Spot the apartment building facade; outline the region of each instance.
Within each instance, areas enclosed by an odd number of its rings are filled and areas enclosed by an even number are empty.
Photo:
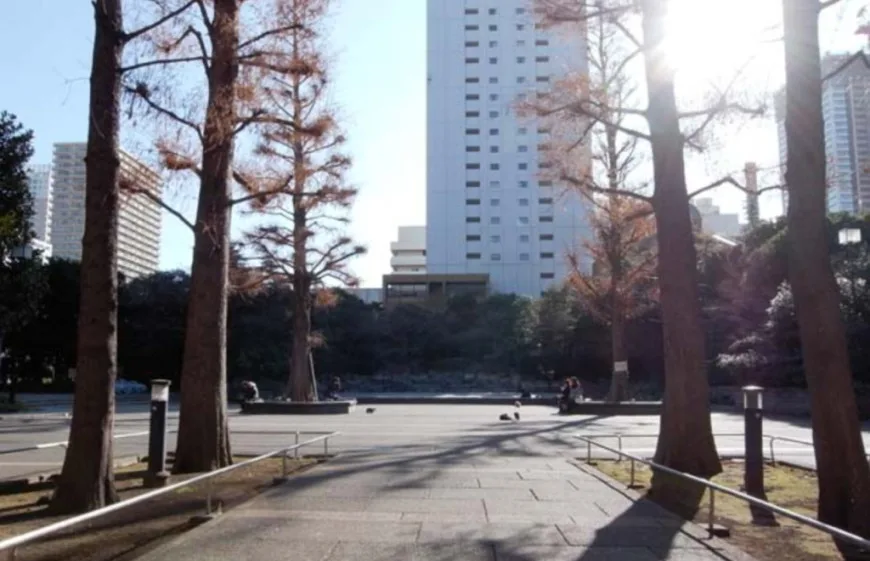
[[[33,216],[31,220],[35,238],[47,244],[51,244],[51,226],[53,207],[53,176],[51,164],[31,166],[28,170],[28,184],[33,200]]]
[[[80,260],[81,256],[85,214],[85,167],[86,143],[59,143],[54,145],[53,162],[54,184],[54,205],[51,224],[54,256],[65,259]],[[118,237],[118,269],[125,277],[132,278],[148,275],[158,270],[161,226],[161,209],[157,203],[142,195],[122,192]],[[138,189],[146,189],[160,197],[162,189],[161,175],[128,153],[120,151],[122,181],[134,183]]]
[[[437,275],[486,275],[492,291],[535,296],[566,277],[569,270],[566,255],[590,235],[586,205],[580,196],[565,192],[564,187],[540,178],[542,160],[538,151],[548,138],[549,130],[516,115],[515,106],[520,97],[549,89],[559,76],[586,68],[585,41],[578,33],[572,37],[537,26],[528,0],[428,0],[427,197],[426,273]]]

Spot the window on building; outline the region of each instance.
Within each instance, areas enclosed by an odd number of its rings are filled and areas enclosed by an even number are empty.
[[[526,10],[525,8],[519,7],[521,8],[516,8],[516,14],[519,15],[525,14]]]
[[[555,238],[553,234],[541,234],[539,238],[542,241],[551,241]]]
[[[520,234],[519,239],[520,243],[529,243],[530,239],[529,235],[525,234],[521,235]]]
[[[475,25],[474,24],[470,25],[466,25],[465,28],[466,31],[475,31],[479,30],[479,25]]]
[[[540,256],[542,259],[550,259],[554,258],[554,253],[552,252],[542,252],[541,251]]]
[[[480,95],[478,94],[466,94],[465,99],[470,101],[471,100],[478,100],[480,99]]]
[[[529,217],[527,216],[522,216],[518,218],[520,225],[528,225],[529,223]]]
[[[493,163],[491,164],[490,165],[490,170],[496,171],[500,169],[500,165],[497,163]]]
[[[470,84],[475,83],[479,83],[479,81],[480,81],[478,77],[467,77],[465,80],[465,82]]]
[[[472,128],[470,128],[465,130],[466,135],[479,135],[480,133],[480,129]]]
[[[496,15],[497,11],[495,8],[491,8],[488,10],[488,14],[491,15]]]
[[[479,241],[481,240],[481,236],[479,235],[467,235],[466,237],[466,241]]]
[[[469,260],[478,260],[482,257],[480,253],[467,253],[465,257]]]
[[[526,135],[528,131],[526,127],[520,127],[518,130],[518,134],[521,135]]]
[[[465,61],[466,64],[475,64],[479,63],[479,58],[475,57],[469,57],[471,58],[466,58]]]
[[[553,166],[553,162],[539,162],[538,167],[540,169],[548,169],[552,167]]]
[[[540,278],[543,279],[553,279],[554,277],[554,273],[550,272],[542,272],[544,273],[540,273]]]
[[[528,164],[526,163],[519,163],[518,165],[518,169],[521,170],[527,170],[528,168]]]
[[[526,62],[526,58],[522,56],[516,58],[516,62],[521,64]]]
[[[494,261],[501,261],[501,254],[496,253],[492,253],[494,254],[491,254],[491,260]]]
[[[466,223],[480,223],[481,221],[480,217],[478,216],[472,216],[470,217],[466,217]]]
[[[480,45],[479,41],[466,41],[465,43],[465,47],[471,48],[475,47],[479,47]]]
[[[498,225],[501,223],[500,218],[499,216],[494,216],[490,217],[490,224],[494,225]]]
[[[516,80],[518,84],[522,84],[526,82],[526,78],[522,76],[516,78]]]
[[[491,235],[490,238],[490,242],[495,243],[500,243],[501,239],[501,236],[499,235]]]
[[[480,199],[470,198],[466,200],[466,205],[472,206],[476,205],[480,205],[481,202]]]
[[[521,39],[516,41],[516,46],[519,47],[525,47],[526,43],[526,41]]]
[[[489,183],[489,187],[492,188],[500,188],[500,181],[496,180],[491,180]]]
[[[492,101],[496,101],[499,99],[499,95],[494,93],[490,94],[489,95],[489,100]]]
[[[551,204],[553,203],[553,199],[548,197],[544,197],[546,198],[539,198],[539,204]]]
[[[522,261],[529,261],[529,254],[527,253],[520,253],[519,256],[519,260]]]
[[[537,129],[537,133],[542,135],[549,134],[551,131],[551,129],[546,127],[540,127]]]
[[[498,118],[499,116],[499,112],[497,111],[490,111],[489,113],[489,117],[492,118]]]
[[[497,25],[489,25],[488,29],[490,30],[488,31],[497,31],[498,28]]]
[[[547,46],[549,45],[549,41],[545,39],[539,39],[535,41],[536,46]]]
[[[519,206],[523,207],[527,207],[529,204],[529,200],[525,198],[522,198],[518,200],[518,202]]]
[[[480,147],[478,146],[467,146],[466,148],[466,152],[480,152]]]
[[[500,205],[500,199],[497,199],[495,198],[490,200],[490,206],[495,207],[501,206]]]
[[[539,185],[542,187],[551,187],[553,186],[553,182],[549,180],[543,180],[539,182]]]
[[[524,145],[520,145],[519,147],[518,145],[518,152],[519,152],[523,153],[528,152],[528,146]]]
[[[547,83],[551,82],[549,76],[540,76],[536,77],[536,82],[539,83]]]
[[[492,64],[497,64],[498,60],[497,57],[490,57],[489,59],[489,63]]]
[[[466,111],[465,116],[467,118],[475,118],[480,116],[480,112],[478,111]]]
[[[539,56],[535,59],[537,63],[545,63],[550,61],[550,57],[548,56]]]
[[[467,163],[466,165],[466,169],[469,170],[479,170],[480,168],[480,164],[478,163]]]
[[[498,45],[498,41],[494,40],[490,40],[488,44],[490,48],[496,48]]]
[[[479,181],[467,181],[466,183],[466,187],[469,188],[477,188],[481,187],[481,182]]]
[[[490,152],[493,153],[498,153],[499,151],[499,147],[497,146],[490,146]]]
[[[518,24],[517,23],[516,28],[518,31],[522,31],[525,29],[525,25],[523,24]]]
[[[553,216],[540,216],[538,220],[542,223],[552,223],[553,221]]]
[[[479,12],[479,10],[475,8],[467,8],[469,9],[465,9],[465,15],[477,15]]]
[[[492,135],[498,135],[499,133],[499,129],[495,128],[493,128],[489,130],[489,134]]]
[[[489,83],[492,84],[498,84],[498,77],[490,77],[489,79]]]
[[[518,182],[518,186],[521,188],[528,188],[529,184],[529,182],[525,180],[521,180]]]

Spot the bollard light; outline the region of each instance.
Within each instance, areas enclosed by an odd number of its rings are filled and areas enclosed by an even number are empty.
[[[762,397],[763,387],[751,385],[743,387],[744,407],[745,410],[763,410],[762,401]]]
[[[165,485],[170,475],[166,469],[166,445],[167,421],[170,381],[162,379],[151,380],[151,398],[149,444],[149,458],[147,474],[144,484],[149,487],[161,487]]]
[[[762,500],[767,500],[764,482],[763,431],[762,396],[763,388],[753,385],[743,387],[744,405],[745,447],[744,480],[744,486],[746,493]],[[754,524],[768,526],[776,524],[775,520],[770,512],[755,505],[750,504],[750,510]]]

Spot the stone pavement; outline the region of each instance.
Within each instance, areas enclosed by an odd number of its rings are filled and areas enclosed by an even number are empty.
[[[180,559],[187,561],[252,561],[256,560],[343,561],[615,561],[752,560],[719,540],[708,540],[704,530],[684,523],[650,502],[632,500],[564,457],[536,455],[518,448],[497,451],[495,447],[469,446],[404,450],[400,449],[348,452],[269,491],[247,503],[143,556],[140,561]]]

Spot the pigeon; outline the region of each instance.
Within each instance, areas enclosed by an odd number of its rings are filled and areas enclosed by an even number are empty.
[[[369,408],[367,408],[366,411],[367,414],[373,414],[376,410],[375,408],[371,407]]]
[[[514,417],[516,421],[518,421],[520,420],[520,416],[519,411],[515,411],[514,413]]]
[[[510,421],[511,419],[509,415],[505,413],[506,414],[501,414],[499,418],[500,421]]]

